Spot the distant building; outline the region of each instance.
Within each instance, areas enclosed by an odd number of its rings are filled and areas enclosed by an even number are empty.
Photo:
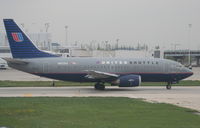
[[[39,49],[47,51],[50,51],[60,56],[65,57],[133,57],[137,58],[144,57],[154,57],[151,55],[153,55],[152,51],[148,51],[147,49],[148,49],[146,45],[142,45],[141,47],[138,43],[138,46],[134,48],[133,46],[120,46],[115,44],[113,45],[110,44],[106,41],[102,43],[97,43],[93,42],[89,44],[91,45],[84,44],[86,45],[82,44],[79,47],[76,43],[76,45],[66,46],[61,46],[59,43],[55,42],[52,43],[51,40],[51,34],[49,33],[44,33],[40,32],[42,33],[30,33],[28,34],[30,38]],[[10,50],[8,46],[8,40],[5,33],[0,33],[0,57],[11,57]]]
[[[171,59],[179,62],[187,66],[191,64],[191,65],[196,66],[200,66],[200,50],[168,50],[164,51],[164,58],[169,59]],[[189,59],[190,57],[190,61],[189,63]]]
[[[3,46],[5,47],[0,47],[0,58],[8,58],[12,57],[11,53],[10,52],[10,48],[7,46]]]
[[[6,47],[4,46],[8,46],[8,42],[7,37],[5,33],[0,33],[0,47],[2,46]]]
[[[161,58],[161,51],[159,50],[155,50],[154,53],[154,58]]]
[[[153,53],[151,51],[141,50],[116,50],[115,53],[115,57],[125,57],[140,58],[147,57],[148,58],[152,58],[153,57]]]
[[[36,46],[43,50],[50,50],[51,48],[51,34],[49,33],[30,33],[28,34],[31,39],[35,44]]]
[[[50,50],[51,34],[49,33],[29,33],[28,35],[35,44],[36,46],[43,50]],[[5,33],[0,33],[0,47],[3,47],[8,46],[8,41],[7,37]]]

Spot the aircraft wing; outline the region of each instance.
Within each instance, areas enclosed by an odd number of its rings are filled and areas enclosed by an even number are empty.
[[[24,61],[22,60],[9,58],[1,58],[3,59],[7,61],[7,62],[11,64],[24,65],[28,64],[29,62]]]
[[[85,76],[86,78],[91,79],[102,79],[113,78],[117,78],[120,76],[115,74],[104,72],[92,70],[84,70],[89,74]]]

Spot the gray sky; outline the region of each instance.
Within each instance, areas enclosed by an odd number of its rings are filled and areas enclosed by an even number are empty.
[[[108,40],[111,43],[115,43],[116,38],[119,38],[121,43],[130,43],[136,45],[138,41],[153,46],[159,44],[163,47],[170,48],[172,43],[177,43],[182,45],[178,47],[185,48],[200,49],[200,0],[0,0],[0,32],[4,31],[2,19],[7,18],[13,18],[19,24],[24,23],[26,28],[28,28],[30,32],[38,32],[42,29],[44,29],[44,23],[48,22],[50,23],[50,27],[49,31],[52,33],[53,41],[60,42],[65,42],[65,31],[64,26],[69,25],[69,42],[82,41],[85,43],[89,42],[93,40],[102,41]],[[191,45],[188,44],[188,24],[192,24]]]

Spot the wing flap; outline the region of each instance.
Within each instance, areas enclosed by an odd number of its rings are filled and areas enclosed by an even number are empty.
[[[118,78],[119,76],[115,74],[104,72],[92,70],[84,70],[89,74],[85,76],[86,78],[91,79],[101,79],[114,78]]]

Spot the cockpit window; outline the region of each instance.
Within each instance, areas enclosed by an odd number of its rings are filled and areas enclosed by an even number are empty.
[[[176,67],[181,68],[184,66],[180,64],[179,64],[177,65],[176,66]]]

